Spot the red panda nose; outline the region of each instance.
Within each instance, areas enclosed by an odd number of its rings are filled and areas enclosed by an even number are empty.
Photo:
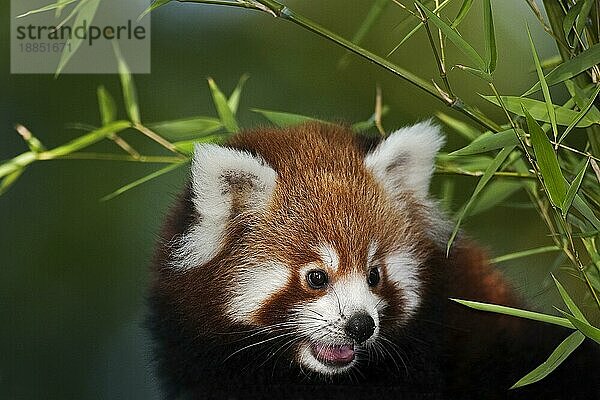
[[[375,323],[372,317],[368,314],[364,312],[360,312],[355,314],[350,318],[346,324],[345,329],[346,334],[356,341],[357,343],[361,343],[365,341],[370,338],[373,334],[375,329]]]

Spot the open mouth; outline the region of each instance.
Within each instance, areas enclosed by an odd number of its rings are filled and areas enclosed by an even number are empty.
[[[354,344],[343,344],[339,345],[319,343],[311,343],[310,348],[313,355],[316,359],[325,364],[339,367],[349,365],[354,359],[355,355]]]

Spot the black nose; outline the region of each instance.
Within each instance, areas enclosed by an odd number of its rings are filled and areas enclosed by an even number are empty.
[[[370,338],[373,334],[375,329],[375,323],[373,319],[369,314],[362,312],[353,315],[348,321],[345,327],[346,334],[355,340],[359,343],[363,342]]]

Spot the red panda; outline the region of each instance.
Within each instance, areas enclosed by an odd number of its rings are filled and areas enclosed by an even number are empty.
[[[439,128],[431,122],[423,122],[396,131],[379,142],[354,135],[348,127],[315,122],[282,129],[266,128],[235,134],[224,146],[202,144],[195,147],[190,182],[165,224],[155,257],[150,295],[149,325],[154,338],[157,367],[167,399],[244,399],[248,398],[323,399],[421,399],[572,398],[577,372],[592,368],[568,359],[559,370],[568,372],[523,389],[509,392],[508,388],[528,371],[537,366],[560,340],[545,345],[540,335],[566,336],[566,332],[505,316],[474,312],[448,301],[449,296],[508,305],[519,304],[517,296],[500,274],[489,265],[483,251],[465,237],[460,237],[447,257],[445,249],[451,227],[428,194],[436,154],[445,142]],[[580,398],[592,398],[599,387],[597,373],[586,382]]]

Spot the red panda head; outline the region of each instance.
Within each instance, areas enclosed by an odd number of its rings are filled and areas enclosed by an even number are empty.
[[[427,194],[435,156],[444,142],[437,127],[427,121],[394,132],[373,149],[365,151],[349,129],[333,125],[312,123],[282,130],[258,130],[237,135],[225,146],[197,145],[192,165],[191,194],[195,217],[189,227],[170,244],[170,263],[166,267],[164,289],[170,292],[182,314],[196,328],[205,332],[227,331],[243,325],[268,335],[261,345],[269,345],[270,338],[283,339],[278,345],[291,349],[292,359],[301,369],[327,375],[340,374],[385,349],[385,344],[396,330],[407,324],[419,308],[425,283],[424,263],[435,244],[436,229],[430,221],[432,206]]]

